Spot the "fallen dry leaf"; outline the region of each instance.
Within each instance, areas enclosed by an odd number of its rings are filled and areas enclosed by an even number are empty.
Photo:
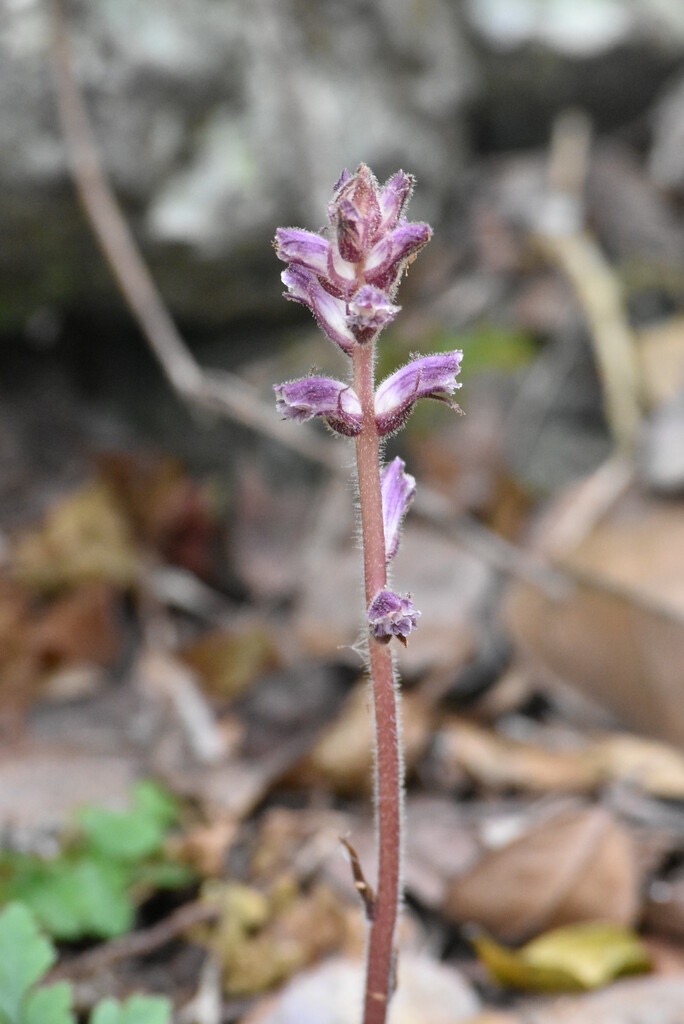
[[[64,498],[52,508],[39,528],[25,533],[17,538],[12,554],[12,567],[17,579],[36,590],[49,592],[97,581],[105,581],[116,586],[127,587],[134,583],[138,574],[138,559],[129,524],[112,491],[102,481],[94,481]]]
[[[235,883],[213,882],[206,885],[203,898],[208,904],[220,908],[220,917],[215,925],[197,928],[194,938],[210,950],[222,967],[224,988],[229,996],[253,995],[272,988],[324,955],[340,949],[348,942],[351,913],[326,885],[317,884],[305,893],[290,876],[283,876],[270,883],[268,892]]]
[[[436,737],[435,758],[448,774],[456,767],[464,771],[481,786],[490,790],[520,789],[538,793],[553,792],[588,792],[596,786],[600,778],[600,768],[585,750],[554,750],[508,738],[462,718],[450,717],[442,723]]]
[[[457,771],[463,771],[481,787],[495,791],[522,790],[534,793],[587,793],[608,782],[620,781],[651,795],[666,799],[684,798],[684,755],[671,745],[625,733],[613,733],[584,738],[578,735],[573,749],[553,749],[553,729],[538,729],[539,743],[513,739],[460,717],[452,716],[443,721],[436,736],[434,759],[439,771],[450,777]]]
[[[31,631],[30,644],[39,653],[46,664],[53,667],[71,663],[91,663],[102,666],[111,665],[119,655],[121,648],[121,635],[117,617],[119,610],[119,596],[113,587],[105,583],[97,582],[81,586],[54,601],[43,614]]]
[[[677,744],[684,742],[684,712],[681,701],[681,665],[684,661],[684,516],[681,504],[641,495],[633,487],[622,494],[586,533],[580,530],[578,542],[569,542],[567,529],[576,514],[579,519],[584,498],[599,479],[598,475],[568,495],[551,511],[537,548],[554,563],[567,569],[575,582],[567,596],[554,599],[523,583],[515,583],[507,599],[506,619],[516,642],[537,668],[568,683],[615,714],[631,728]]]
[[[271,635],[262,622],[256,622],[234,627],[215,630],[204,635],[181,652],[181,658],[195,670],[206,690],[214,697],[225,700],[229,700],[241,694],[263,673],[277,668],[280,662],[276,646]]]
[[[445,913],[455,922],[477,924],[501,941],[517,942],[551,928],[578,922],[600,920],[626,926],[634,922],[639,908],[639,882],[635,847],[630,835],[607,810],[596,807],[567,810],[537,825],[504,847],[487,852],[471,870],[451,882],[444,908]]]
[[[646,950],[636,935],[628,929],[601,922],[591,922],[586,924],[573,925],[547,932],[518,950],[507,949],[485,936],[475,937],[474,944],[479,957],[484,962],[493,978],[503,985],[526,991],[541,992],[556,992],[586,990],[602,987],[621,975],[647,972],[651,968],[651,962]]]
[[[146,546],[154,548],[164,560],[187,569],[204,579],[213,577],[218,533],[218,524],[209,488],[191,478],[177,459],[139,453],[135,455],[111,453],[99,457],[100,476],[116,497],[130,522],[137,539]]]
[[[326,787],[341,795],[357,795],[372,790],[374,734],[370,689],[365,680],[350,693],[337,718],[325,731],[310,753],[295,770],[291,778],[299,784],[308,787]],[[405,693],[402,700],[404,760],[407,772],[414,766],[429,742],[432,714],[421,693]]]

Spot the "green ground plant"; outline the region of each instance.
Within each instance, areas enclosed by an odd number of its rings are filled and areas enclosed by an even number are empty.
[[[178,822],[179,808],[174,798],[154,782],[146,781],[135,786],[130,811],[114,811],[99,807],[87,807],[78,813],[72,833],[57,856],[47,858],[34,853],[7,851],[0,854],[0,904],[18,902],[29,908],[39,925],[55,939],[69,941],[91,938],[107,939],[126,933],[133,925],[136,908],[143,899],[157,889],[173,889],[188,884],[193,877],[187,866],[177,862],[165,851],[165,840],[170,829]]]
[[[73,990],[70,983],[62,981],[40,987],[40,983],[58,958],[52,942],[41,933],[34,916],[25,904],[14,902],[6,906],[0,915],[0,1024],[76,1024],[77,1019],[73,1009]],[[169,1024],[171,1017],[171,1003],[163,997],[135,995],[121,1003],[112,999],[104,999],[93,1009],[88,1024]]]

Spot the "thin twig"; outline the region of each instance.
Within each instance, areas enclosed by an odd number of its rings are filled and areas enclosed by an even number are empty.
[[[85,212],[96,239],[111,269],[126,303],[141,329],[167,378],[179,395],[200,408],[229,417],[238,423],[276,440],[310,460],[329,466],[333,460],[329,447],[313,434],[287,430],[275,414],[242,379],[225,371],[206,371],[199,366],[180,335],[148,269],[106,177],[85,104],[74,74],[68,27],[66,0],[52,0],[53,26],[52,47],[59,115],[72,176]]]
[[[549,191],[540,213],[535,241],[548,260],[557,265],[571,283],[588,322],[598,372],[604,394],[605,416],[616,444],[623,452],[632,453],[642,416],[635,334],[628,321],[620,283],[613,269],[594,239],[584,228],[583,188],[588,164],[590,136],[590,125],[586,117],[574,111],[558,117],[553,135],[549,163]]]
[[[64,961],[51,971],[47,980],[52,981],[66,978],[74,980],[88,977],[110,968],[120,961],[133,957],[148,955],[178,938],[195,926],[215,920],[219,913],[219,909],[201,901],[193,901],[185,904],[158,923],[148,928],[124,935]]]

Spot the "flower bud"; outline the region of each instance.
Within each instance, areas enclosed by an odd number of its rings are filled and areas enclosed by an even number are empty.
[[[454,380],[460,369],[462,351],[456,350],[452,352],[427,356],[412,360],[385,380],[376,391],[375,400],[376,425],[380,435],[385,436],[394,432],[405,424],[417,400],[424,398],[431,398],[443,401],[458,410],[457,404],[450,398],[461,385]]]
[[[276,407],[283,417],[301,422],[317,417],[322,417],[333,430],[345,436],[352,437],[358,434],[362,427],[361,405],[355,392],[350,386],[338,380],[316,376],[301,379],[274,385],[274,391],[276,395]]]
[[[397,457],[384,468],[381,479],[381,484],[385,545],[387,563],[393,558],[399,546],[400,532],[401,525],[409,505],[415,494],[416,488],[415,479],[409,474],[405,472],[405,463],[401,458]]]
[[[421,613],[416,609],[408,596],[403,597],[388,588],[384,588],[378,592],[372,601],[368,609],[368,620],[371,634],[377,639],[383,642],[388,642],[394,635],[404,646],[412,630],[416,628],[418,619]]]

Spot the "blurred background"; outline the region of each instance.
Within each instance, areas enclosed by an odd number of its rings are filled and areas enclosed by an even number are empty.
[[[604,920],[643,929],[658,978],[665,962],[683,970],[684,882],[681,673],[684,635],[684,6],[677,0],[0,0],[0,726],[8,743],[0,759],[0,815],[11,846],[41,851],[83,800],[124,806],[131,780],[152,774],[196,807],[182,844],[197,880],[228,877],[261,889],[318,836],[326,854],[349,829],[371,858],[367,800],[371,740],[358,655],[359,555],[355,545],[349,451],[314,425],[292,430],[274,414],[272,384],[310,371],[343,374],[346,364],[303,308],[283,301],[272,237],[280,224],[320,229],[339,172],[367,162],[382,182],[401,167],[418,178],[409,217],[431,222],[435,236],[401,284],[402,314],[383,338],[378,372],[387,374],[414,353],[464,349],[460,417],[430,402],[387,448],[405,458],[423,497],[408,522],[395,576],[423,611],[420,629],[399,662],[406,682],[409,821],[416,821],[407,918],[438,959],[458,965],[485,1003],[498,1001],[465,951],[461,926],[475,921],[500,940],[521,941],[557,924]],[[240,986],[242,945],[222,951],[224,1020],[244,1020],[253,1000],[325,953],[358,950],[359,938],[343,914],[314,901],[296,928],[300,959]],[[200,961],[181,943],[173,998],[190,1001]],[[169,909],[145,891],[130,914],[147,923]],[[326,857],[312,854],[294,887],[305,894]],[[561,852],[584,842],[588,858],[557,873]],[[510,884],[528,861],[527,833],[539,863],[533,881]],[[333,871],[323,882],[356,911],[346,883]],[[264,943],[283,924],[274,907],[264,917]],[[103,937],[90,923],[57,938]],[[0,879],[0,901],[17,895],[7,871]],[[101,249],[113,251],[125,295]],[[132,978],[123,972],[107,982],[122,992]],[[306,945],[324,918],[326,942]],[[153,984],[139,962],[133,980]]]

